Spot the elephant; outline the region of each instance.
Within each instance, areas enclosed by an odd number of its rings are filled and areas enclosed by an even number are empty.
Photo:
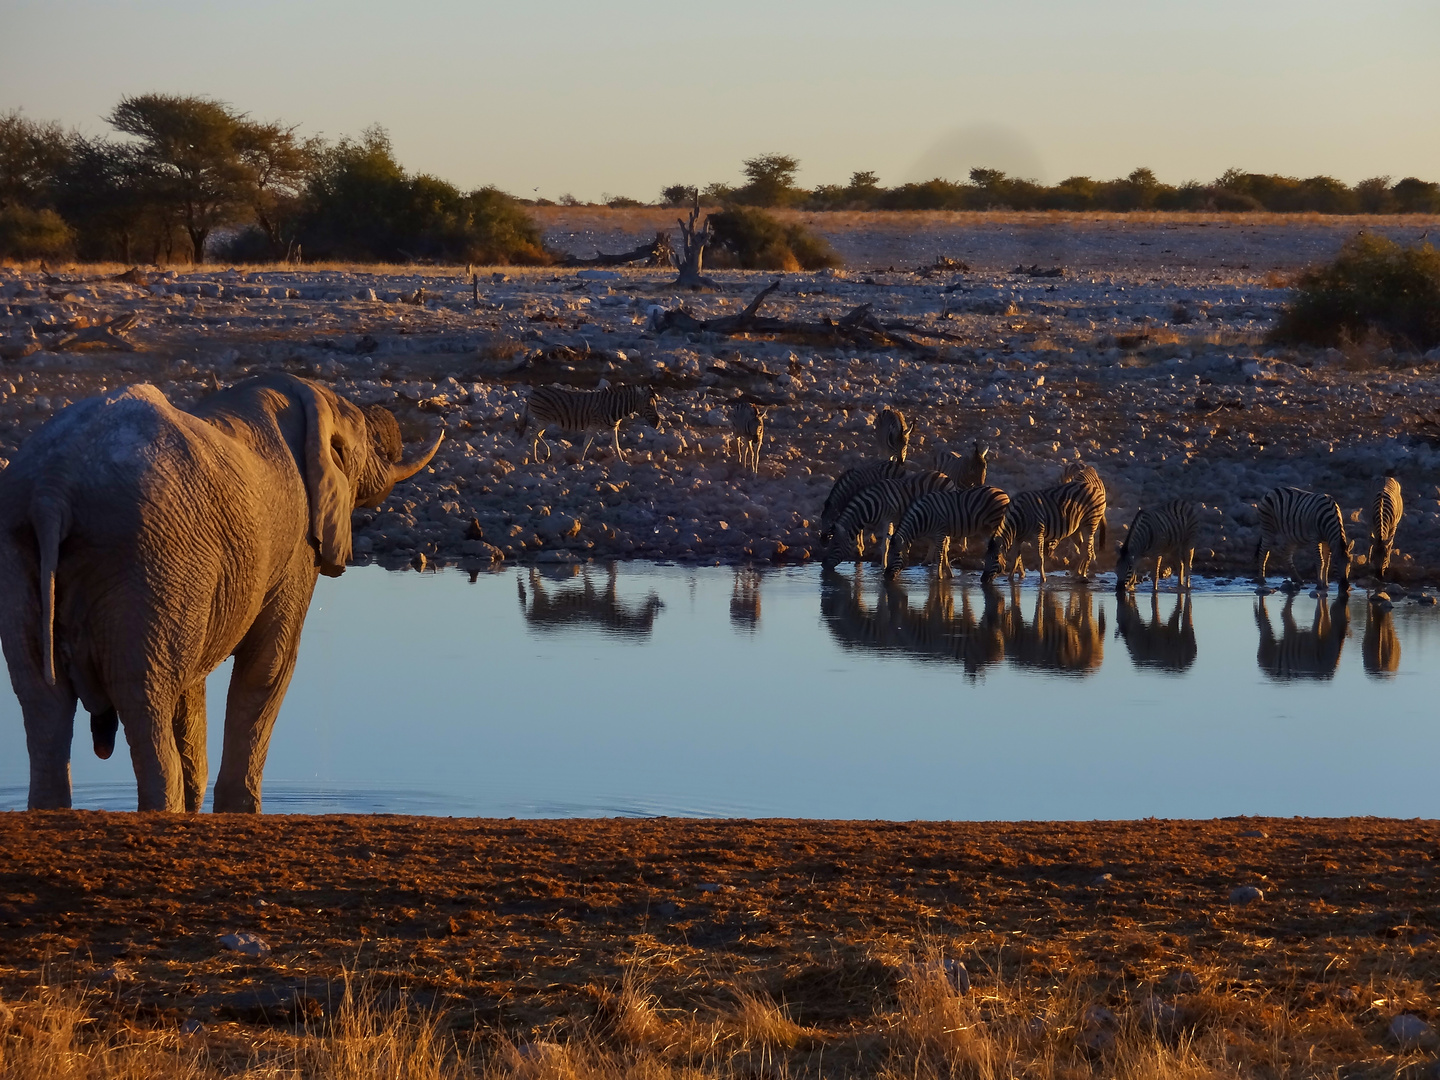
[[[137,781],[139,810],[199,811],[207,784],[205,678],[228,657],[235,657],[226,705],[222,759],[214,790],[215,812],[260,812],[262,772],[273,726],[294,668],[303,625],[318,574],[341,575],[352,553],[351,514],[357,506],[372,508],[432,460],[444,431],[406,463],[397,419],[384,407],[361,408],[314,381],[276,372],[251,377],[182,411],[152,385],[139,384],[76,402],[49,420],[28,439],[0,477],[0,640],[24,718],[30,767],[29,808],[65,808],[71,805],[70,759],[77,700],[90,714],[94,750],[103,759],[112,753],[118,726],[123,725]]]

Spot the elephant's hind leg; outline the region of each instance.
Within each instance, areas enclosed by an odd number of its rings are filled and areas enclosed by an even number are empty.
[[[17,686],[22,706],[30,770],[28,809],[64,809],[72,807],[71,770],[71,747],[77,698],[62,675],[54,687],[43,685],[33,688],[34,693],[25,693]]]
[[[313,577],[306,585],[295,584],[266,608],[234,654],[234,665],[227,699],[223,753],[214,791],[213,808],[215,812],[260,813],[263,771],[273,727],[294,670],[304,619],[314,584]]]
[[[173,722],[174,736],[181,760],[185,810],[194,813],[201,811],[208,780],[208,764],[206,738],[206,711],[205,684],[202,680],[184,693],[177,704]]]

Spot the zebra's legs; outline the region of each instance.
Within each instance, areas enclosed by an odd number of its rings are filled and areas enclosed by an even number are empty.
[[[1321,593],[1328,593],[1330,555],[1328,545],[1321,543],[1317,543],[1317,591]]]
[[[952,569],[949,554],[950,538],[948,535],[941,538],[938,546],[937,577],[948,579],[952,577]]]
[[[1156,554],[1155,563],[1152,578],[1152,594],[1158,597],[1160,582],[1163,575],[1163,554]]]
[[[1193,548],[1186,548],[1180,552],[1180,566],[1183,578],[1180,588],[1186,592],[1190,591],[1193,571]]]
[[[1046,579],[1046,571],[1045,567],[1046,555],[1046,537],[1042,529],[1037,535],[1036,540],[1036,554],[1039,567],[1039,574],[1042,585]]]
[[[538,454],[538,447],[541,443],[546,447],[546,453],[545,460],[549,460],[552,452],[550,445],[544,437],[545,430],[545,426],[541,425],[536,432],[535,439],[532,443],[532,460],[539,461]]]
[[[1262,587],[1265,583],[1266,577],[1266,569],[1270,553],[1269,549],[1262,538],[1257,548],[1257,556],[1259,561],[1258,570],[1257,581]]]
[[[619,420],[614,425],[612,430],[613,446],[617,457],[624,463],[625,459],[618,440]]]

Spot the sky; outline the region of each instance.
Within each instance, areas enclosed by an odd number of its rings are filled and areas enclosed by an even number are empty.
[[[395,2],[296,0],[0,0],[0,108],[104,134],[104,116],[122,96],[153,91],[214,96],[262,120],[280,119],[330,139],[385,126],[405,167],[470,188],[491,183],[524,197],[625,195],[649,200],[670,183],[738,182],[742,159],[771,151],[799,157],[801,184],[844,183],[855,170],[875,171],[886,186],[939,175],[960,180],[976,165],[1053,183],[1073,174],[1107,179],[1147,165],[1166,181],[1211,180],[1228,168],[1355,181],[1374,175],[1440,177],[1440,2],[1433,0],[1011,0],[1007,1],[726,0],[722,3],[551,0]]]

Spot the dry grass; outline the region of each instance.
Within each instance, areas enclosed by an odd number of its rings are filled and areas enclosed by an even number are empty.
[[[452,1032],[444,1016],[352,978],[332,1017],[273,1036],[184,1029],[136,1020],[101,1022],[93,991],[44,987],[0,1013],[0,1074],[10,1080],[232,1080],[749,1080],[756,1078],[847,1076],[902,1080],[1087,1080],[1100,1077],[1141,1080],[1339,1075],[1402,1076],[1427,1064],[1433,1046],[1379,1051],[1361,1029],[1365,1003],[1423,1007],[1425,988],[1382,976],[1363,988],[1332,987],[1333,1006],[1301,1016],[1285,1004],[1254,993],[1226,991],[1226,973],[1217,971],[1183,985],[1150,985],[1100,994],[1078,973],[1054,982],[1023,977],[1018,965],[977,972],[974,986],[959,985],[942,949],[931,942],[904,956],[872,956],[868,963],[892,973],[894,995],[875,1005],[866,1020],[841,1029],[804,1027],[761,989],[731,990],[726,1001],[685,1008],[664,1006],[653,992],[647,969],[658,957],[633,958],[615,990],[600,993],[596,1011],[523,1039],[499,1030]]]

